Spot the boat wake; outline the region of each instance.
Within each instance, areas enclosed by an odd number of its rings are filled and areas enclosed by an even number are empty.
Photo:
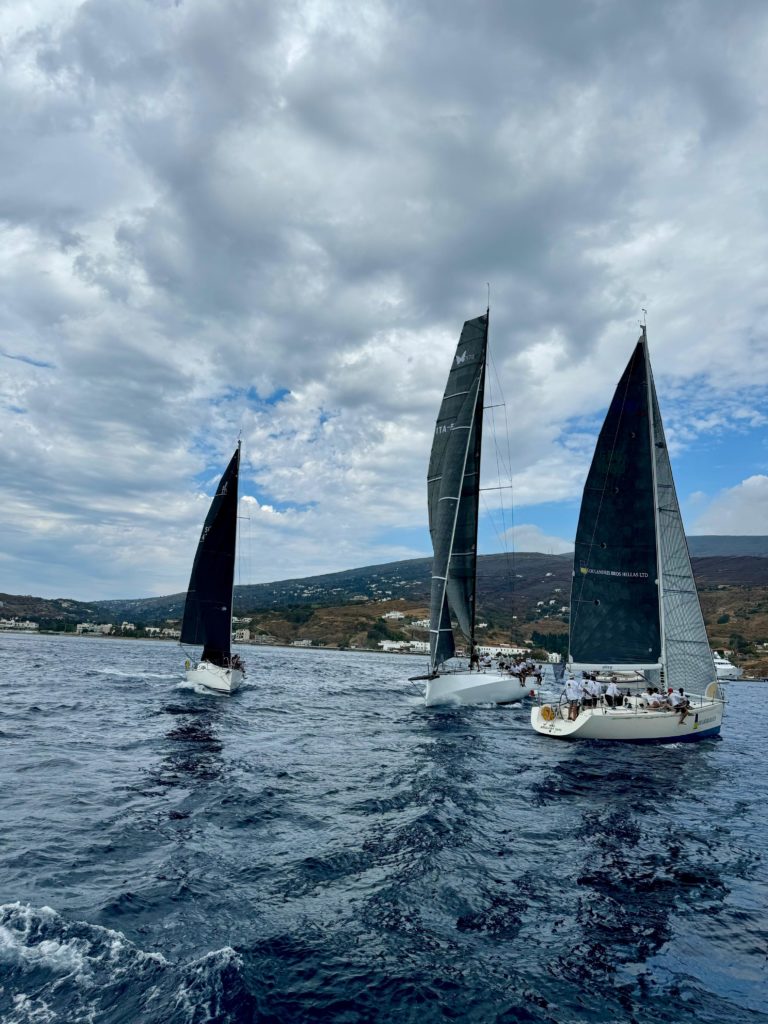
[[[228,697],[232,695],[221,691],[216,691],[201,684],[184,678],[176,683],[174,689],[181,691],[191,692],[205,696],[219,696]],[[178,679],[177,675],[170,678]]]
[[[106,675],[120,678],[137,679],[173,679],[178,678],[177,673],[161,673],[144,671],[138,672],[129,672],[114,668],[107,667],[94,670],[96,674]]]

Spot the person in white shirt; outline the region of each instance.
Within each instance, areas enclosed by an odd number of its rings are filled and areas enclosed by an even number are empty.
[[[579,714],[581,701],[583,694],[583,688],[581,682],[577,680],[571,673],[566,681],[565,688],[566,698],[569,703],[569,720],[575,720]]]
[[[607,685],[605,696],[606,702],[609,707],[618,707],[622,706],[622,698],[614,676]]]
[[[677,692],[672,691],[669,698],[672,705],[673,710],[679,712],[681,716],[679,720],[681,725],[689,713],[690,702],[683,688],[679,687]]]

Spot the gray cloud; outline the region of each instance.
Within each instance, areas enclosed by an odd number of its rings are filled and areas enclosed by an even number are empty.
[[[241,429],[246,442],[245,493],[255,497],[249,526],[263,554],[253,578],[271,579],[426,553],[424,478],[433,419],[461,321],[482,310],[491,281],[494,359],[509,406],[516,496],[524,504],[578,497],[597,421],[632,343],[641,305],[650,308],[654,362],[672,438],[681,452],[714,431],[759,430],[767,378],[764,107],[768,13],[762,4],[572,2],[384,3],[304,2],[264,6],[231,0],[192,4],[45,0],[36,11],[13,0],[0,16],[5,74],[0,90],[0,351],[17,358],[1,360],[0,421],[5,589],[95,597],[182,589],[205,502],[199,492],[224,463]],[[398,529],[424,541],[397,542]]]

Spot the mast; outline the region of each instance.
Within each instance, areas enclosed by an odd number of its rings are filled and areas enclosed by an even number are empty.
[[[652,378],[648,348],[646,327],[645,323],[641,325],[642,335],[641,340],[644,354],[648,397],[648,422],[651,450],[653,505],[656,539],[657,586],[658,592],[660,639],[661,643],[660,658],[661,666],[665,682],[668,677],[667,668],[665,618],[664,613],[663,586],[663,576],[661,560],[660,528],[659,519],[659,500],[656,461],[656,442],[653,411]]]
[[[234,610],[234,596],[236,569],[237,547],[237,533],[239,493],[239,474],[241,450],[242,441],[238,436],[236,455],[235,494],[235,547],[233,553],[233,562],[232,581],[230,611],[230,662],[231,660],[231,647],[232,625]]]

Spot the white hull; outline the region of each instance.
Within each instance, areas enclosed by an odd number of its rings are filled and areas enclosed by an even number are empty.
[[[425,705],[495,703],[504,704],[516,702],[529,695],[532,687],[532,681],[521,683],[519,679],[508,674],[492,671],[445,673],[427,681],[425,697]]]
[[[187,681],[219,693],[233,693],[240,687],[244,674],[240,670],[221,667],[202,661],[195,666],[191,666],[185,670]]]
[[[692,697],[688,716],[681,722],[679,713],[672,711],[649,710],[637,707],[611,709],[607,707],[581,709],[575,721],[568,720],[568,704],[549,704],[532,708],[531,724],[539,734],[570,740],[582,739],[640,743],[687,742],[714,737],[719,734],[722,722],[724,702],[713,697],[708,686],[707,697]]]
[[[743,673],[742,669],[737,667],[728,661],[724,659],[715,658],[714,662],[718,680],[736,680],[740,679]]]

